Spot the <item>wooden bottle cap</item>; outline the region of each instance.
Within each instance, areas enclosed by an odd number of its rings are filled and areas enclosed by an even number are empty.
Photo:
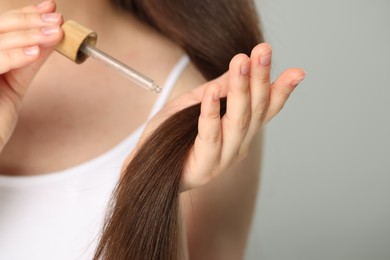
[[[80,47],[84,44],[89,44],[87,45],[95,46],[97,42],[97,34],[93,31],[79,24],[72,20],[67,20],[62,26],[64,33],[64,37],[62,41],[56,47],[56,51],[57,51],[76,63],[79,64],[83,63],[88,57],[87,55],[80,51]]]

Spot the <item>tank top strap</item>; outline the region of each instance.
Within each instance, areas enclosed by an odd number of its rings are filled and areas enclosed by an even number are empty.
[[[148,117],[148,121],[150,119],[164,106],[168,99],[170,94],[171,94],[173,88],[176,84],[180,76],[190,61],[189,57],[187,55],[183,55],[173,68],[167,78],[164,84],[163,89],[153,107]]]

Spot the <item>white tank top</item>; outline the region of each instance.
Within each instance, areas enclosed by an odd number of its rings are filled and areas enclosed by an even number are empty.
[[[58,172],[37,176],[0,176],[0,260],[57,260],[92,259],[105,215],[107,203],[119,177],[123,161],[135,146],[144,128],[146,122],[119,144],[107,152],[96,158],[74,167]],[[184,56],[178,62],[168,76],[162,91],[150,114],[149,119],[161,109],[166,102],[174,85],[189,61],[188,57]]]

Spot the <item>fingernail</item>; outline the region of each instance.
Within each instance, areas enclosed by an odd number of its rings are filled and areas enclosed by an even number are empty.
[[[59,22],[61,18],[62,15],[59,13],[48,13],[46,14],[42,14],[41,17],[44,22],[51,22],[49,23],[55,22]]]
[[[214,90],[213,95],[213,101],[219,101],[220,99],[221,90],[222,89],[218,88]]]
[[[271,61],[271,51],[268,52],[263,54],[262,52],[260,55],[260,63],[262,66],[266,66],[270,65]]]
[[[24,49],[24,53],[28,56],[34,56],[38,55],[39,51],[39,47],[38,46],[35,46],[27,48]]]
[[[248,75],[249,71],[250,64],[250,60],[248,60],[246,61],[241,64],[241,69],[240,67],[241,73],[241,75],[245,76]]]
[[[59,28],[58,26],[56,27],[46,27],[42,28],[42,30],[43,34],[47,35],[51,35],[56,34],[59,32]]]
[[[296,87],[300,82],[304,80],[304,76],[303,78],[300,78],[292,81],[291,84],[292,87]]]
[[[36,8],[41,9],[47,6],[51,1],[52,0],[47,0],[49,1],[45,1],[37,5],[36,4]]]

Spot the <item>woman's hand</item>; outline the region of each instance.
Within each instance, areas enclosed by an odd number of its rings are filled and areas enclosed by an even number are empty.
[[[0,14],[0,153],[11,136],[11,135],[16,124],[18,112],[23,98],[31,82],[41,66],[53,49],[53,47],[59,43],[63,36],[62,30],[60,27],[63,21],[60,14],[54,13],[57,5],[52,1],[47,1],[38,5],[30,6]]]
[[[250,145],[256,134],[268,122],[282,109],[292,91],[305,77],[304,71],[298,68],[286,70],[271,85],[270,81],[271,48],[266,42],[256,46],[252,51],[250,58],[243,54],[236,55],[231,61],[229,71],[220,77],[199,87],[188,93],[183,95],[168,103],[151,121],[148,125],[139,144],[166,119],[178,111],[193,104],[201,102],[201,114],[199,118],[198,133],[192,150],[189,155],[182,178],[182,190],[188,190],[205,184],[217,177],[236,162],[244,158],[249,151]],[[227,97],[227,103],[226,114],[220,119],[220,97]]]

